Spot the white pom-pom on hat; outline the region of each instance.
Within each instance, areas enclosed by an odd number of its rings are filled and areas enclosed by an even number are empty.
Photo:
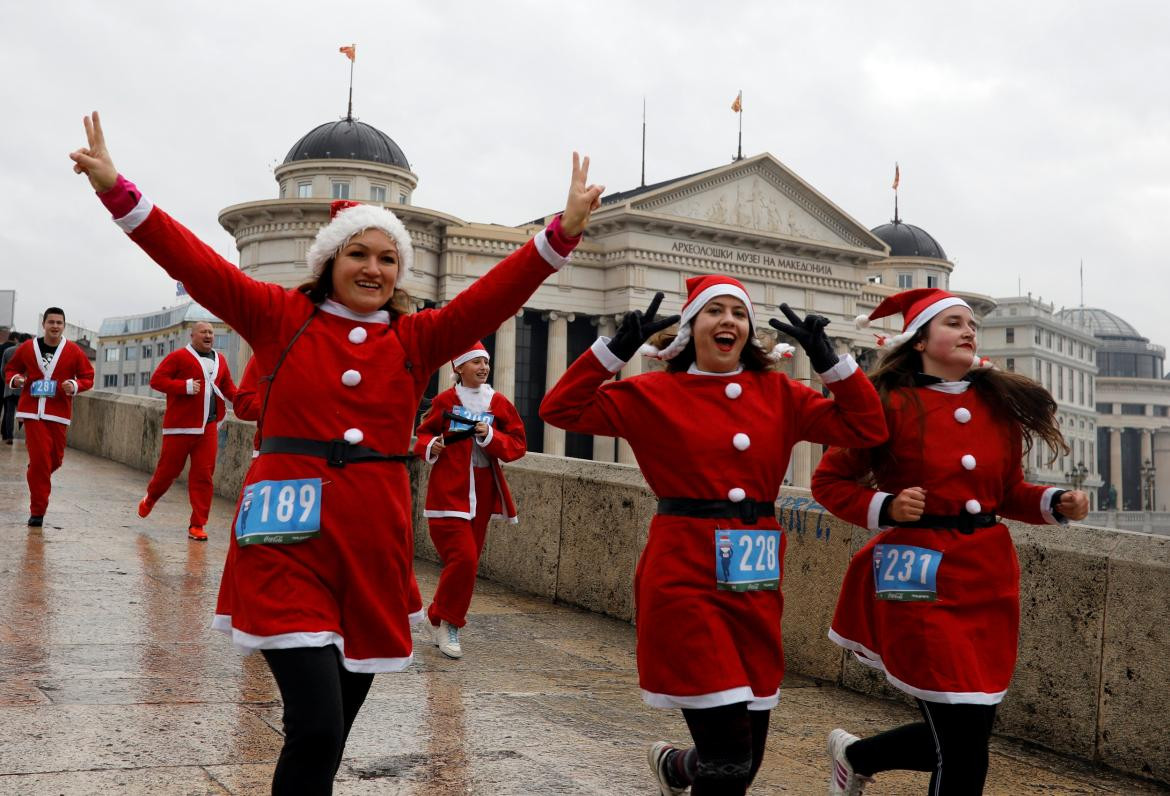
[[[860,329],[869,327],[871,323],[869,316],[864,314],[860,314],[855,317],[854,321],[857,328]]]

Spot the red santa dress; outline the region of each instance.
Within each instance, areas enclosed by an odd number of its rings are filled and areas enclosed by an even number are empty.
[[[1021,435],[1006,421],[994,416],[990,405],[967,380],[903,389],[891,394],[886,415],[894,470],[876,490],[858,482],[869,466],[854,452],[835,449],[822,458],[811,485],[814,497],[832,513],[856,525],[882,531],[855,555],[848,568],[829,635],[832,640],[854,653],[860,662],[883,671],[890,683],[912,696],[931,702],[993,704],[1003,700],[1015,665],[1019,624],[1019,568],[1011,536],[1002,523],[965,532],[955,528],[879,527],[880,510],[887,496],[918,485],[926,490],[926,515],[993,513],[1033,524],[1058,522],[1049,507],[1056,489],[1026,483],[1021,472]],[[934,599],[917,599],[923,594],[898,590],[932,580]]]
[[[63,390],[66,383],[72,383],[76,394],[93,388],[94,369],[78,345],[62,337],[52,356],[45,356],[41,349],[39,337],[21,343],[11,358],[4,374],[5,382],[12,389],[15,376],[22,376],[26,379],[19,395],[15,417],[24,422],[29,461],[26,477],[30,493],[30,515],[43,516],[47,510],[51,489],[51,475],[62,465],[67,431],[72,415],[72,397]],[[36,382],[52,383],[52,395],[32,395]]]
[[[409,451],[414,415],[432,372],[516,313],[543,280],[568,261],[568,249],[555,224],[519,248],[441,309],[394,317],[384,310],[361,315],[327,299],[316,309],[305,293],[250,279],[120,178],[117,186],[100,196],[124,231],[198,302],[233,327],[252,346],[259,372],[271,375],[281,354],[285,356],[270,390],[262,437],[296,438],[359,445],[382,454],[401,455]],[[320,479],[320,535],[296,544],[239,544],[232,535],[213,626],[231,634],[235,644],[246,650],[336,645],[347,670],[358,672],[399,671],[411,663],[412,647],[408,620],[413,553],[408,469],[399,461],[358,461],[336,468],[319,456],[267,452],[253,460],[244,488],[262,481]]]
[[[776,371],[699,372],[694,366],[687,372],[655,372],[609,382],[623,364],[601,340],[574,362],[541,404],[544,421],[573,432],[626,438],[650,487],[659,498],[775,502],[794,446],[800,439],[832,444],[873,445],[886,439],[881,404],[872,386],[848,355],[820,377],[836,397],[834,401]],[[782,597],[781,590],[733,591],[716,588],[721,530],[745,529],[781,530],[774,514],[762,516],[750,527],[739,520],[705,519],[656,513],[635,572],[637,658],[642,696],[650,706],[668,708],[708,708],[743,702],[752,710],[769,710],[777,704],[784,667],[781,633]],[[778,554],[781,577],[785,539],[781,533]]]
[[[156,503],[169,489],[189,459],[188,490],[191,507],[190,526],[202,528],[207,522],[214,489],[213,479],[218,439],[218,424],[226,414],[226,402],[235,401],[236,389],[227,362],[221,353],[215,351],[213,358],[202,357],[190,344],[171,353],[160,362],[150,379],[151,387],[167,396],[163,422],[163,439],[159,461],[147,488],[146,499],[149,505]],[[212,401],[217,398],[212,420]]]
[[[473,591],[479,557],[484,543],[488,521],[495,517],[515,524],[519,519],[500,463],[519,459],[526,451],[526,438],[523,423],[513,404],[487,384],[471,389],[460,384],[438,394],[417,431],[416,452],[432,465],[427,491],[424,514],[428,519],[429,533],[444,566],[428,614],[433,626],[444,620],[457,627],[464,626]],[[450,430],[453,422],[443,413],[457,411],[470,415],[491,415],[486,438],[472,436],[447,444],[438,455],[434,453],[434,442]]]

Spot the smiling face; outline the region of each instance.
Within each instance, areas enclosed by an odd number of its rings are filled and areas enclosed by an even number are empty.
[[[921,353],[924,373],[952,381],[960,380],[972,367],[975,360],[977,323],[968,307],[951,307],[940,313],[927,324],[925,338],[914,343],[915,350]]]
[[[338,252],[333,261],[332,270],[331,295],[334,300],[356,313],[365,314],[381,309],[393,295],[399,271],[399,258],[396,244],[385,232],[375,229],[368,229],[351,238]]]
[[[465,362],[455,368],[455,372],[459,375],[462,385],[472,389],[477,388],[485,383],[490,373],[490,364],[487,357],[476,357]]]
[[[697,367],[701,370],[711,372],[730,372],[740,365],[740,356],[750,337],[750,320],[747,308],[740,299],[730,296],[717,296],[706,303],[692,321],[692,336],[695,346]]]
[[[198,322],[192,328],[190,332],[191,345],[197,351],[201,353],[207,353],[211,351],[214,343],[214,330],[210,323],[202,322]]]
[[[54,313],[47,313],[44,317],[42,323],[45,341],[50,345],[55,345],[59,344],[63,334],[65,326],[65,321],[64,316]]]

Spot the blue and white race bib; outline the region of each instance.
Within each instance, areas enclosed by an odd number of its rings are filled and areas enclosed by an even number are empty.
[[[931,549],[906,545],[880,544],[875,546],[873,553],[873,561],[876,595],[878,599],[898,601],[935,601],[937,597],[937,572],[943,556],[942,552]]]
[[[287,544],[300,542],[320,535],[320,522],[322,491],[322,480],[318,478],[255,482],[246,486],[235,526],[236,541],[239,545],[258,544]]]
[[[41,379],[32,381],[30,388],[30,394],[34,397],[44,397],[51,398],[56,396],[58,381],[51,379]]]
[[[737,591],[778,590],[780,578],[780,545],[781,539],[779,530],[739,530],[717,529],[715,533],[715,568],[717,589]]]
[[[492,426],[494,422],[494,416],[489,412],[473,412],[460,405],[454,407],[450,413],[467,419],[467,423],[462,423],[452,420],[448,430],[452,432],[459,431],[465,431],[473,429],[477,423],[483,422],[489,426]]]

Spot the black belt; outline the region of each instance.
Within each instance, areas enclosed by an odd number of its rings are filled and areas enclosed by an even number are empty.
[[[905,528],[956,529],[965,534],[973,533],[975,529],[995,526],[1000,523],[998,517],[993,513],[962,513],[955,515],[933,515],[925,514],[918,520],[910,522],[897,522],[896,527]]]
[[[342,439],[326,441],[287,437],[271,437],[263,439],[259,450],[259,454],[289,454],[309,456],[325,459],[332,467],[343,467],[352,462],[385,461],[396,461],[404,464],[413,458],[413,454],[385,454],[367,447],[351,444]]]
[[[658,501],[657,514],[713,519],[719,518],[738,519],[747,524],[755,524],[760,517],[775,517],[776,509],[774,502],[748,501],[733,502],[729,500],[710,500],[686,498],[663,498]]]

